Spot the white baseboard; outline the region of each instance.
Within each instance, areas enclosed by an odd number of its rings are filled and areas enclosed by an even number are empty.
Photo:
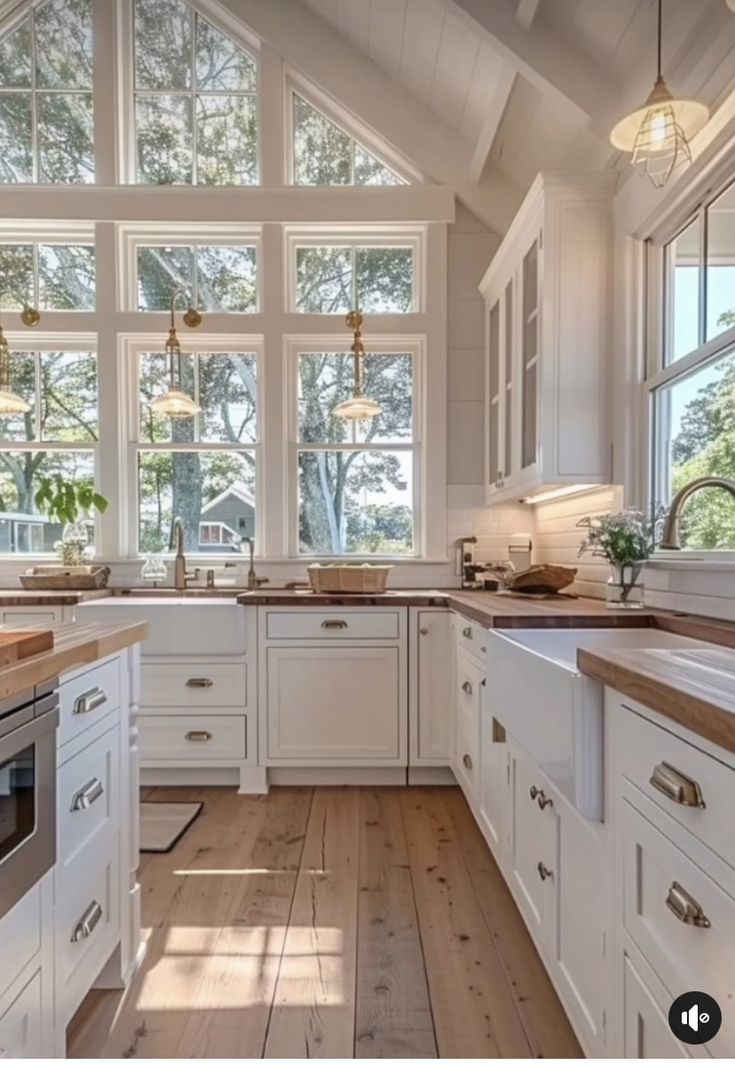
[[[140,783],[142,787],[191,786],[239,786],[240,780],[240,771],[236,768],[175,768],[166,769],[156,768],[140,769]]]
[[[354,767],[329,768],[272,768],[268,770],[269,785],[334,786],[346,785],[363,786],[405,786],[407,782],[407,771],[405,767]]]

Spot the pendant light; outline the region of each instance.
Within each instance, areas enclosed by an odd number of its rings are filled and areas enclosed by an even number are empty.
[[[28,413],[31,409],[31,405],[11,390],[11,355],[7,340],[0,323],[0,416],[17,416]],[[35,308],[25,307],[21,315],[21,319],[26,326],[32,327],[37,325],[40,320],[40,314]]]
[[[193,417],[202,410],[196,400],[183,389],[182,380],[182,352],[175,326],[175,305],[178,298],[185,295],[182,289],[178,288],[173,291],[171,300],[169,333],[164,348],[169,361],[169,387],[166,393],[152,401],[150,405],[152,411],[173,418]],[[190,328],[196,328],[202,323],[202,316],[196,309],[189,305],[183,316],[184,324]]]
[[[364,346],[362,340],[361,328],[363,320],[362,314],[357,309],[349,312],[346,318],[346,324],[353,332],[353,342],[350,349],[354,354],[354,380],[353,393],[351,398],[337,405],[332,412],[333,416],[347,420],[356,421],[369,420],[380,415],[383,408],[375,401],[364,395],[363,388],[363,374]]]
[[[678,165],[691,161],[690,139],[708,122],[709,110],[705,105],[696,101],[673,97],[662,75],[662,0],[658,0],[657,76],[652,92],[642,106],[618,122],[610,134],[611,143],[619,150],[631,153],[631,164],[639,172],[647,176],[657,189],[664,187]]]

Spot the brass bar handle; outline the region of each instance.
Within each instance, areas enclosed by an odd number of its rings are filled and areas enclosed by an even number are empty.
[[[471,627],[467,626],[462,630],[462,634],[465,638],[469,639],[473,639],[473,631]]]
[[[321,624],[322,629],[345,629],[348,627],[348,623],[343,620],[324,620]]]
[[[205,743],[210,741],[213,737],[209,731],[205,730],[191,730],[185,734],[185,739],[190,742],[200,742]]]
[[[103,915],[103,911],[101,906],[97,901],[93,901],[79,920],[72,933],[71,942],[74,943],[90,937]]]
[[[71,812],[87,809],[93,805],[104,793],[104,788],[101,781],[95,777],[81,789],[74,794],[70,808]]]
[[[546,881],[548,879],[553,879],[553,871],[548,868],[543,862],[539,861],[537,864],[537,870],[542,881]]]
[[[87,714],[99,708],[107,702],[107,696],[103,689],[96,687],[79,695],[76,699],[73,706],[72,714],[75,715]]]
[[[662,762],[656,765],[650,778],[649,783],[673,802],[685,806],[702,808],[706,806],[699,784],[667,762]]]
[[[212,687],[214,683],[212,679],[205,677],[192,677],[187,679],[185,683],[188,688],[197,689],[207,689]]]
[[[465,754],[462,760],[464,767],[469,770],[472,770],[473,766],[472,760],[469,754]]]
[[[702,907],[693,896],[688,893],[678,882],[674,881],[669,890],[666,900],[666,905],[678,920],[685,924],[704,929],[711,927],[711,923],[705,914]]]
[[[473,690],[470,681],[466,681],[461,685],[462,689],[466,694],[471,695]]]

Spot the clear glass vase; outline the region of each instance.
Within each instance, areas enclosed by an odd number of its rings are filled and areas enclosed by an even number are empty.
[[[609,609],[640,609],[644,607],[644,586],[641,580],[642,566],[635,564],[627,564],[622,566],[611,566],[611,573],[606,586],[606,602]]]

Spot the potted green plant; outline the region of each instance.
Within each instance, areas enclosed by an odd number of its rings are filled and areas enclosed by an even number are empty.
[[[607,584],[607,603],[610,608],[641,608],[644,604],[644,587],[640,580],[643,565],[655,549],[660,514],[656,513],[649,517],[639,510],[628,508],[617,514],[584,517],[576,524],[587,531],[578,551],[580,557],[587,552],[606,559],[612,567],[612,572]]]
[[[55,546],[63,566],[67,567],[78,566],[84,564],[84,550],[89,540],[85,523],[93,509],[103,512],[107,509],[108,501],[104,496],[97,492],[92,484],[88,482],[77,483],[65,479],[61,474],[56,474],[51,477],[43,478],[34,498],[39,511],[63,525],[62,538]]]

